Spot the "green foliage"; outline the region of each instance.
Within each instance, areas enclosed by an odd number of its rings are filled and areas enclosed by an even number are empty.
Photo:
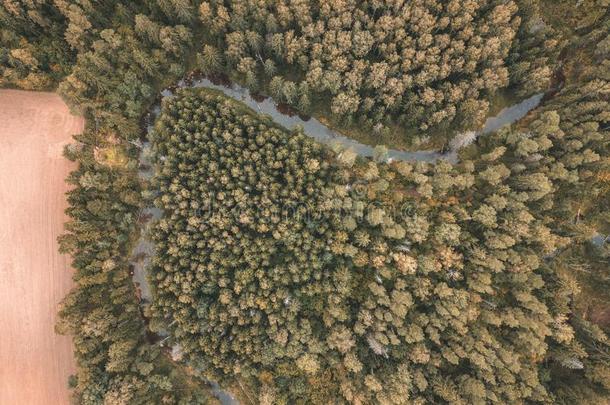
[[[60,11],[49,5],[47,1],[33,1],[27,2],[1,1],[0,6],[0,87],[15,86],[26,89],[49,89],[62,77],[68,72],[75,55],[69,48],[63,37],[63,33],[69,23]]]
[[[522,20],[518,33],[515,38],[508,61],[510,68],[510,81],[512,88],[521,97],[548,90],[558,67],[557,62],[561,48],[560,37],[557,33],[543,18],[538,1],[524,0],[516,0],[519,7],[519,14]]]
[[[291,134],[255,117],[233,102],[208,92],[200,98],[185,90],[181,96],[166,101],[152,138],[158,170],[154,183],[161,193],[155,203],[172,215],[160,220],[153,233],[158,257],[152,275],[155,291],[154,308],[161,319],[178,312],[172,329],[191,361],[204,360],[229,374],[235,367],[234,360],[239,353],[239,368],[255,371],[255,366],[271,367],[279,359],[296,356],[307,351],[307,337],[320,327],[320,320],[306,315],[322,303],[323,296],[330,291],[323,269],[332,267],[326,244],[320,242],[329,230],[327,225],[310,216],[328,211],[326,195],[331,194],[332,179],[325,151],[302,134]],[[300,363],[305,370],[313,370],[316,361],[306,356]],[[205,333],[192,325],[205,325]],[[270,346],[270,333],[277,341]],[[200,300],[196,291],[206,292]],[[272,324],[267,323],[268,316],[274,319]]]

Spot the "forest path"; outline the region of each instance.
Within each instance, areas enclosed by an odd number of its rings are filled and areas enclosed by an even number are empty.
[[[0,324],[3,330],[0,336],[0,405],[60,405],[69,403],[68,376],[76,371],[71,340],[54,332],[59,301],[68,293],[72,285],[69,256],[58,254],[57,238],[63,231],[63,225],[67,218],[64,212],[67,206],[65,192],[69,189],[64,180],[74,165],[62,156],[63,146],[71,141],[72,135],[83,131],[84,119],[72,115],[58,94],[0,89],[0,208]]]

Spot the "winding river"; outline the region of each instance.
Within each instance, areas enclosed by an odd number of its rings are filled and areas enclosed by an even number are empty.
[[[351,149],[360,156],[371,157],[375,154],[374,147],[360,143],[327,127],[315,118],[305,120],[296,115],[289,116],[281,112],[270,97],[258,102],[250,93],[248,89],[233,83],[229,86],[215,84],[208,79],[199,79],[191,82],[182,80],[177,83],[177,88],[207,88],[220,91],[227,96],[243,103],[258,113],[267,115],[276,123],[286,128],[291,129],[298,125],[303,128],[304,133],[319,142],[326,144],[333,144],[338,143],[347,149]],[[539,104],[545,93],[538,93],[510,107],[502,109],[495,117],[488,118],[483,127],[474,134],[479,135],[493,132],[505,125],[510,124],[520,119]],[[388,149],[387,158],[395,160],[433,162],[439,159],[444,159],[454,162],[458,161],[456,150],[445,153],[429,150],[407,151]],[[172,90],[166,89],[160,94],[165,97],[175,94]],[[154,119],[160,110],[159,104],[153,109]]]
[[[247,89],[235,84],[228,86],[214,84],[208,79],[199,79],[188,83],[181,79],[176,88],[207,88],[220,91],[227,96],[243,103],[258,113],[267,115],[276,123],[289,129],[300,126],[305,134],[319,142],[326,144],[339,144],[361,156],[372,157],[375,153],[374,147],[360,143],[328,128],[315,118],[305,120],[296,115],[290,116],[282,113],[270,98],[258,101],[252,97]],[[494,117],[488,118],[483,127],[479,131],[467,133],[468,142],[454,142],[455,148],[447,153],[425,150],[411,152],[389,149],[386,158],[396,160],[433,162],[440,159],[445,159],[451,162],[457,162],[457,149],[472,141],[478,136],[493,132],[501,127],[512,123],[520,119],[539,104],[543,97],[543,92],[528,98],[517,104],[502,110]],[[141,225],[141,233],[132,252],[130,262],[133,272],[133,280],[143,303],[152,301],[152,295],[146,275],[146,270],[154,253],[154,244],[147,238],[152,221],[160,218],[162,213],[157,207],[145,207],[140,211]],[[149,181],[153,174],[150,156],[150,143],[146,140],[141,146],[139,159],[140,167],[137,175],[144,181]],[[223,405],[235,405],[239,403],[232,395],[224,391],[214,382],[210,382],[214,394]],[[146,131],[148,135],[152,129],[161,109],[159,102],[152,107]],[[172,96],[174,91],[167,89],[161,92],[162,97]]]

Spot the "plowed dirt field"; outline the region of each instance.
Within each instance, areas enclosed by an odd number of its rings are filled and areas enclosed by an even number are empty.
[[[58,95],[51,93],[0,90],[0,327],[0,405],[59,405],[69,403],[68,376],[75,371],[70,339],[54,333],[58,303],[70,289],[72,272],[69,257],[59,254],[56,239],[63,231],[66,204],[65,193],[68,188],[64,180],[74,165],[61,156],[63,146],[71,141],[71,136],[82,131],[84,123],[82,118],[71,115],[67,107]]]

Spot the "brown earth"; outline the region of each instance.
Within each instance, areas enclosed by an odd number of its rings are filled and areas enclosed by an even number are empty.
[[[72,116],[58,94],[0,89],[0,328],[0,405],[59,405],[69,403],[68,378],[75,368],[70,339],[53,333],[59,301],[66,295],[72,284],[69,257],[59,254],[56,240],[63,230],[66,204],[65,193],[68,187],[64,180],[74,165],[61,156],[63,145],[70,142],[72,135],[81,131],[84,125],[83,118]]]

